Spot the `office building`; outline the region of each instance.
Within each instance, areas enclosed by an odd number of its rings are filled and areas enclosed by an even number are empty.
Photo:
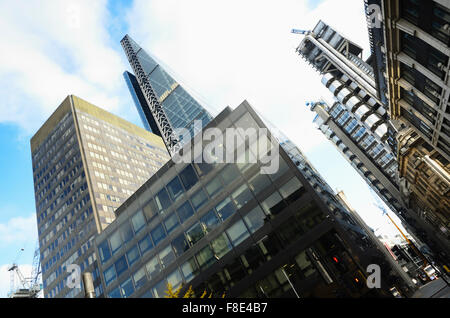
[[[125,72],[124,76],[139,113],[147,130],[150,127],[154,133],[162,137],[170,154],[174,154],[180,147],[204,127],[212,118],[208,111],[171,76],[167,72],[162,66],[133,40],[128,34],[120,41],[134,73]],[[175,132],[177,128],[188,129],[190,136],[180,135]],[[195,121],[200,121],[199,127],[195,127]]]
[[[372,9],[379,7],[381,21],[369,23],[369,32],[374,60],[380,61],[379,68],[386,84],[385,93],[388,99],[388,111],[390,119],[399,123],[397,160],[399,167],[399,184],[402,198],[415,215],[414,225],[421,234],[422,239],[427,242],[434,251],[438,251],[439,257],[444,262],[448,261],[450,252],[449,211],[448,200],[450,185],[450,109],[449,103],[450,87],[449,83],[450,31],[450,3],[446,1],[370,0],[366,2],[368,23],[373,15],[368,6],[372,4]]]
[[[31,139],[31,147],[37,218],[44,292],[44,297],[73,297],[82,296],[80,288],[67,288],[68,268],[72,263],[80,266],[81,271],[91,271],[94,275],[98,295],[101,294],[96,258],[93,248],[94,237],[106,228],[115,218],[114,211],[169,159],[165,146],[161,138],[97,107],[73,95],[69,95],[42,126]]]
[[[116,220],[95,239],[105,298],[144,297],[164,298],[169,282],[174,289],[182,284],[184,292],[191,285],[197,298],[205,291],[215,297],[289,297],[339,297],[388,296],[392,281],[389,268],[383,267],[381,271],[381,289],[370,289],[366,286],[367,266],[379,260],[361,243],[367,235],[352,219],[350,214],[332,194],[326,200],[311,184],[302,170],[301,152],[288,142],[279,148],[279,141],[270,135],[265,136],[260,134],[240,152],[226,142],[216,146],[228,152],[250,159],[255,144],[269,145],[260,154],[271,154],[271,163],[278,162],[279,169],[267,174],[261,172],[268,162],[257,156],[258,161],[239,160],[235,163],[202,162],[176,163],[172,159],[152,177],[116,211]],[[246,101],[234,110],[226,108],[203,129],[217,128],[224,133],[227,128],[262,129],[267,127]],[[183,152],[200,145],[204,156],[208,157],[208,144],[196,138],[182,148]],[[240,141],[251,140],[250,135],[241,131],[237,134]],[[290,149],[288,154],[283,148]]]

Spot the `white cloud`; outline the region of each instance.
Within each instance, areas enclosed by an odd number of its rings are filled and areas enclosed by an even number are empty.
[[[0,105],[0,122],[11,122],[19,125],[29,134],[34,133],[68,94],[74,94],[102,107],[114,111],[119,111],[119,105],[124,104],[121,96],[125,88],[121,74],[126,65],[122,56],[110,47],[110,39],[107,30],[109,14],[106,7],[106,0],[94,1],[27,1],[27,3],[7,1],[0,2],[0,28],[2,60],[0,66],[0,93],[2,97],[2,105]],[[125,104],[132,105],[127,96]]]
[[[27,217],[14,217],[10,219],[4,223],[0,223],[0,247],[5,247],[12,243],[16,244],[25,243],[29,243],[32,239],[34,244],[37,237],[37,232],[36,215],[32,214]]]
[[[188,89],[195,86],[195,92],[199,92],[212,108],[220,110],[227,106],[235,107],[246,99],[266,117],[305,151],[326,140],[311,123],[314,115],[305,105],[305,101],[314,100],[329,92],[321,85],[319,75],[295,53],[295,49],[303,37],[289,33],[292,28],[312,29],[321,18],[363,47],[368,47],[367,25],[364,17],[363,2],[359,0],[345,1],[345,9],[342,1],[326,0],[311,12],[308,8],[307,1],[290,0],[278,1],[251,0],[241,1],[236,0],[222,1],[200,0],[183,1],[175,0],[148,1],[136,0],[127,15],[131,36],[145,48],[176,70],[176,78],[189,83]]]
[[[9,264],[3,264],[5,265],[0,265],[0,298],[6,298],[11,289],[11,286],[10,273],[8,270],[10,266]],[[25,278],[31,277],[32,266],[28,264],[20,264],[18,266],[21,273]],[[18,276],[14,272],[14,287],[18,289],[21,285]]]

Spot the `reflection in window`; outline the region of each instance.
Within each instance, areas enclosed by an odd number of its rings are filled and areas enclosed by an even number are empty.
[[[196,254],[196,258],[200,267],[200,268],[204,269],[213,264],[215,260],[213,252],[210,247],[209,245],[206,245],[201,251]]]
[[[131,219],[134,231],[136,234],[141,231],[144,227],[146,223],[145,218],[142,212],[143,211],[138,211]]]
[[[188,219],[194,214],[194,212],[190,204],[189,205],[189,201],[186,201],[184,204],[177,209],[177,213],[180,219],[181,223],[183,223]]]
[[[174,201],[180,197],[184,191],[180,181],[179,180],[178,176],[174,176],[176,177],[171,181],[168,183],[167,188],[169,192],[171,199]]]
[[[181,267],[182,272],[184,277],[186,281],[187,282],[193,279],[198,273],[198,267],[196,263],[194,258],[190,258],[189,260],[184,263]]]
[[[161,266],[160,264],[157,256],[154,256],[146,265],[146,269],[150,279],[152,279],[157,275],[158,275],[161,270]]]
[[[153,294],[154,294],[156,298],[162,298],[165,296],[165,292],[167,289],[167,283],[165,279],[164,279],[159,282],[152,288]]]
[[[214,169],[214,165],[209,163],[203,162],[198,162],[200,163],[195,163],[194,165],[198,174],[198,175],[203,176],[207,175],[208,173]]]
[[[166,237],[166,234],[162,225],[163,224],[159,224],[156,228],[151,231],[151,235],[154,243],[156,245]]]
[[[184,233],[182,233],[172,241],[172,246],[177,256],[181,256],[183,253],[189,249],[189,245],[184,235]]]
[[[126,298],[130,296],[134,291],[133,283],[130,277],[129,279],[122,283],[120,287],[122,292],[123,298]]]
[[[117,287],[108,294],[109,298],[121,298],[121,294],[119,288],[120,287]]]
[[[224,169],[220,172],[220,174],[224,182],[224,184],[228,185],[229,184],[236,180],[239,176],[240,175],[238,170],[235,164],[227,164]]]
[[[140,255],[139,256],[139,251],[136,245],[135,245],[126,253],[129,266],[131,267],[132,265],[133,264],[139,259]]]
[[[216,194],[222,189],[222,184],[220,180],[220,177],[216,176],[204,187],[211,198]]]
[[[204,233],[200,224],[198,222],[192,226],[187,232],[186,230],[186,235],[188,240],[191,245],[192,246],[202,238],[203,238],[204,234]]]
[[[250,188],[254,193],[256,195],[271,184],[271,182],[267,175],[266,175],[258,173],[256,175],[251,178],[248,182]]]
[[[216,206],[216,210],[222,221],[224,221],[229,217],[236,212],[236,210],[231,200],[228,197]]]
[[[113,265],[112,264],[109,268],[104,271],[104,277],[106,286],[107,286],[116,279],[116,273]]]
[[[121,226],[120,225],[123,239],[123,242],[126,243],[132,239],[134,235],[134,234],[128,221],[125,221]]]
[[[274,193],[267,198],[267,199],[262,202],[262,206],[264,210],[267,214],[271,214],[275,215],[279,213],[286,205],[282,200],[282,198],[278,192],[274,192]]]
[[[222,257],[230,251],[232,247],[227,237],[223,232],[222,234],[211,242],[211,245],[215,255],[216,259],[220,259]]]
[[[177,269],[175,269],[175,271],[168,275],[167,278],[168,283],[171,285],[174,290],[176,290],[182,282],[182,277],[180,272],[177,267]]]
[[[158,213],[158,212],[157,208],[153,199],[150,199],[143,208],[143,210],[148,222],[150,222]]]
[[[163,189],[159,191],[157,195],[155,197],[155,201],[156,205],[160,212],[170,207],[171,203],[170,199],[165,188],[163,188]]]
[[[241,220],[240,220],[234,224],[226,231],[230,238],[234,246],[236,246],[246,239],[250,234],[249,233],[243,221]]]
[[[112,253],[113,255],[119,250],[122,245],[122,241],[119,230],[118,232],[117,230],[114,234],[113,233],[109,239],[111,247]]]
[[[205,192],[201,187],[191,198],[191,201],[194,208],[197,211],[207,202],[208,198]]]
[[[203,227],[207,233],[208,233],[218,226],[220,223],[220,221],[216,214],[215,215],[214,209],[212,209],[200,219],[200,221],[203,226]]]
[[[300,194],[298,190],[302,187],[302,183],[295,177],[291,179],[282,186],[281,186],[279,190],[283,198],[290,203],[296,200],[300,197]]]
[[[184,185],[186,189],[186,191],[188,190],[197,183],[198,179],[192,166],[190,165],[188,165],[184,170],[180,172],[179,177],[180,175],[181,180]]]
[[[253,233],[257,230],[264,225],[266,216],[260,207],[261,206],[256,206],[253,210],[248,213],[244,218],[245,222],[247,225],[250,232]]]
[[[253,198],[251,193],[249,189],[246,184],[242,184],[241,186],[232,193],[232,198],[238,210],[242,207]]]
[[[316,271],[305,251],[303,251],[295,257],[295,260],[302,272],[305,277],[308,277],[315,273]]]
[[[287,164],[284,159],[280,156],[279,157],[279,166],[277,172],[272,174],[268,174],[269,177],[274,181],[283,175],[287,172],[289,168]]]
[[[145,285],[146,282],[148,281],[146,276],[144,267],[143,267],[137,271],[133,276],[133,278],[136,290]]]
[[[102,264],[109,260],[111,256],[111,254],[107,240],[106,240],[99,244],[98,248]]]
[[[118,277],[119,276],[125,271],[128,269],[128,266],[124,255],[123,255],[114,263],[116,271]]]
[[[162,250],[159,254],[160,261],[162,266],[162,268],[164,268],[170,265],[175,259],[175,255],[171,247],[171,245],[168,245],[167,247]]]
[[[142,255],[149,251],[153,248],[153,244],[151,241],[150,237],[147,235],[142,239],[140,240],[138,244],[139,244],[139,248]]]
[[[175,213],[172,213],[169,217],[164,220],[164,224],[167,232],[169,234],[175,229],[178,227],[179,223],[177,216]]]

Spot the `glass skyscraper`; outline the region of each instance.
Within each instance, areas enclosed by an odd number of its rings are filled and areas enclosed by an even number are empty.
[[[124,76],[132,96],[145,127],[162,137],[171,155],[175,152],[175,145],[181,141],[180,146],[191,138],[183,141],[183,136],[178,136],[180,140],[174,140],[171,134],[177,128],[185,128],[189,130],[191,137],[212,120],[212,116],[172,77],[144,50],[127,34],[121,41],[121,42],[134,73],[125,72]],[[198,131],[194,131],[194,120],[202,121]]]
[[[170,158],[160,137],[153,134],[103,110],[71,94],[61,104],[32,138],[31,145],[38,231],[41,259],[44,294],[45,298],[62,297],[79,297],[83,295],[80,288],[68,288],[69,265],[75,264],[80,266],[81,271],[88,271],[93,273],[97,296],[102,293],[93,244],[96,235],[104,230],[115,218],[114,211]]]

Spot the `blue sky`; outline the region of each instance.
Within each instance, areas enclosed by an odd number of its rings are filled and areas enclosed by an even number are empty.
[[[136,124],[141,124],[121,74],[129,68],[119,42],[126,32],[164,63],[178,80],[212,112],[216,113],[226,106],[237,107],[245,98],[300,147],[333,188],[344,190],[351,203],[373,227],[383,226],[392,233],[392,227],[386,223],[379,210],[373,207],[372,198],[366,185],[349,164],[312,124],[313,114],[304,103],[329,94],[320,82],[320,77],[295,54],[295,47],[301,42],[301,36],[290,34],[290,28],[312,29],[320,17],[363,47],[368,55],[367,29],[361,0],[345,0],[345,14],[353,19],[342,19],[342,1],[328,0],[291,0],[275,1],[255,0],[237,1],[202,0],[112,1],[91,1],[0,1],[0,47],[3,57],[0,63],[0,146],[2,150],[0,160],[0,295],[4,297],[9,285],[9,277],[5,267],[14,260],[21,248],[26,248],[18,261],[22,264],[30,264],[37,237],[35,218],[35,208],[29,139],[68,94],[75,94]]]

